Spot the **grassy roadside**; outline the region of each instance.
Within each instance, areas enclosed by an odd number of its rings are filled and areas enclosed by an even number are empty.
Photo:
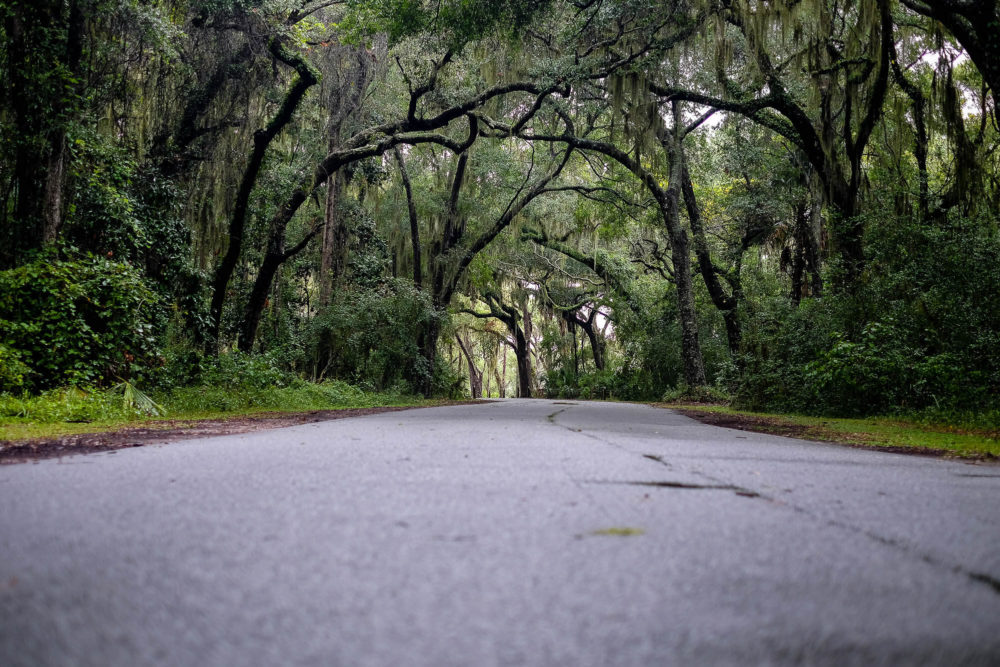
[[[153,398],[161,414],[157,416],[144,415],[112,392],[87,392],[69,389],[28,397],[0,396],[0,442],[20,442],[93,433],[113,433],[129,429],[172,430],[193,428],[202,423],[250,418],[267,418],[312,411],[351,410],[370,408],[432,406],[448,402],[388,392],[367,392],[343,383],[300,384],[294,386],[269,388],[239,386],[223,387],[191,387]]]
[[[675,409],[703,422],[728,427],[800,438],[838,443],[847,445],[909,453],[927,454],[976,459],[991,459],[1000,457],[1000,432],[967,428],[943,424],[928,424],[895,417],[879,417],[855,419],[747,412],[724,406],[680,403],[656,403],[657,407]]]

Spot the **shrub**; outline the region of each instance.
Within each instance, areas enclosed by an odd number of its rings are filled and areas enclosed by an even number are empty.
[[[308,337],[308,347],[311,351],[314,377],[342,379],[373,390],[380,390],[399,385],[402,380],[413,387],[424,386],[429,378],[438,391],[449,393],[450,380],[440,377],[441,368],[431,368],[421,355],[418,343],[419,332],[441,324],[426,295],[405,281],[390,280],[376,288],[361,288],[341,293],[338,299],[314,318]]]
[[[30,375],[31,371],[21,360],[22,356],[18,351],[0,343],[0,393],[17,391],[23,388],[25,381],[25,377]]]
[[[138,271],[128,265],[93,256],[87,256],[77,260],[68,261],[45,257],[15,269],[0,272],[0,343],[16,350],[28,372],[22,370],[24,388],[41,390],[64,385],[107,385],[123,379],[142,378],[161,362],[158,345],[158,333],[162,319],[158,298],[144,283]]]
[[[601,370],[583,374],[579,378],[579,385],[580,391],[579,395],[581,399],[609,399],[615,392],[616,374],[609,370]]]
[[[803,301],[797,309],[784,297],[759,302],[745,322],[743,370],[738,379],[736,403],[747,408],[839,415],[866,415],[921,411],[995,411],[1000,388],[1000,286],[1000,239],[995,222],[962,218],[935,226],[904,219],[874,221],[868,239],[869,263],[863,280],[855,290]]]
[[[77,387],[66,387],[47,391],[35,396],[24,395],[16,396],[8,394],[0,395],[0,419],[18,419],[38,423],[55,423],[59,422],[86,423],[97,421],[125,419],[142,414],[132,406],[127,405],[119,391],[86,389]]]

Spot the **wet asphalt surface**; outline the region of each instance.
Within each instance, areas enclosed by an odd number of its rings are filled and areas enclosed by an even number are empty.
[[[536,400],[424,409],[0,467],[0,665],[423,665],[1000,664],[1000,467],[880,453],[705,426],[668,411],[640,405]]]

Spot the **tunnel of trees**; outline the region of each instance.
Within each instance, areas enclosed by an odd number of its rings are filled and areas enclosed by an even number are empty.
[[[60,387],[104,388],[124,381],[153,392],[196,382],[219,358],[238,358],[305,380],[432,395],[581,397],[656,400],[666,396],[726,396],[749,408],[847,415],[929,410],[994,411],[1000,407],[1000,1],[933,0],[3,0],[0,17],[0,393],[37,393]]]

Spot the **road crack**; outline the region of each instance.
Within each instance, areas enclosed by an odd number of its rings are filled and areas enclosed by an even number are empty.
[[[651,481],[627,481],[605,480],[581,480],[587,484],[598,484],[655,487],[684,490],[715,490],[730,491],[740,496],[753,498],[760,497],[758,493],[744,487],[726,484],[699,484],[686,482],[657,480]]]
[[[887,537],[870,530],[835,519],[823,517],[804,507],[757,492],[730,484],[723,480],[697,470],[691,470],[692,474],[712,482],[712,485],[703,485],[708,488],[728,488],[732,490],[739,488],[747,492],[746,496],[763,500],[779,506],[785,507],[816,522],[853,533],[903,553],[907,556],[916,558],[936,568],[946,570],[964,577],[971,581],[988,586],[995,594],[1000,594],[1000,580],[992,575],[971,570],[961,565],[947,562],[928,553],[919,550],[914,546],[893,538]],[[656,455],[644,454],[644,457],[670,468],[671,466]],[[699,485],[689,485],[694,488]]]

